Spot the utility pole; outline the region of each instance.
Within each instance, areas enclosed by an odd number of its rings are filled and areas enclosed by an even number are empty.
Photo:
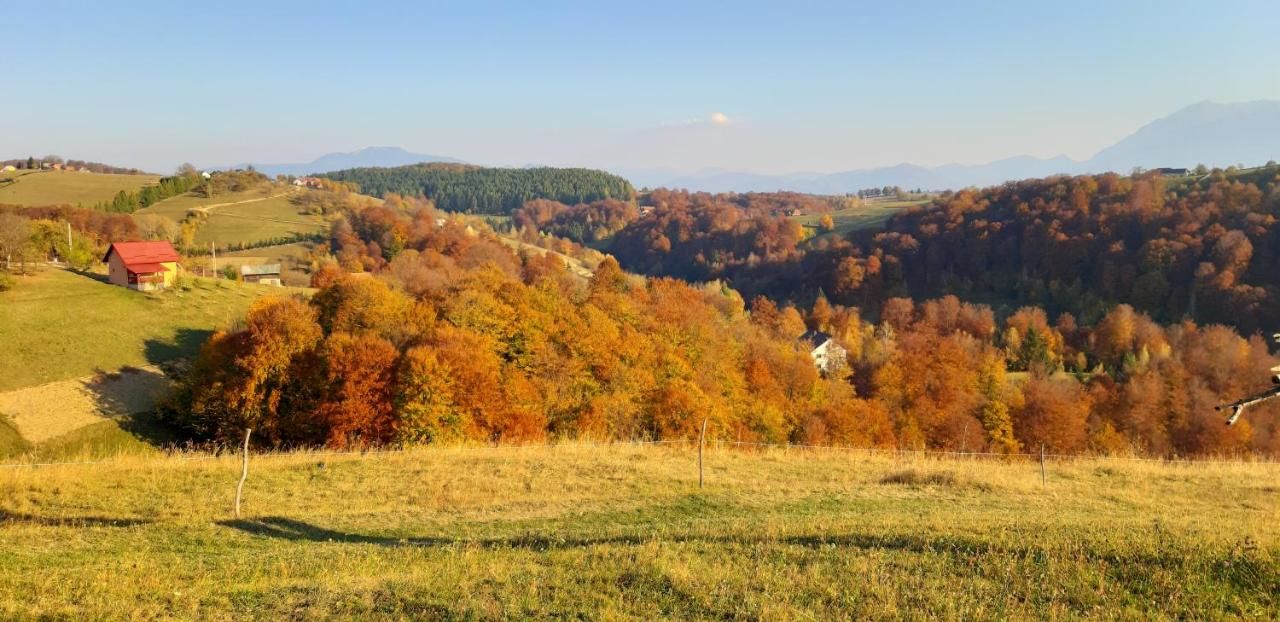
[[[210,244],[212,261],[212,268],[214,275],[214,279],[218,278],[217,274],[216,253],[216,248],[215,244],[211,240]]]
[[[67,221],[67,240],[68,246],[67,253],[68,259],[70,255],[72,250],[72,234],[71,223]]]

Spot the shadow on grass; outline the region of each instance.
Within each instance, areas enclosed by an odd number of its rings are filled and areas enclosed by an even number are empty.
[[[159,419],[155,413],[150,412],[137,414],[117,419],[120,429],[128,433],[141,442],[156,447],[169,447],[178,444],[181,439],[177,431]]]
[[[109,275],[103,273],[99,273],[91,271],[85,271],[83,272],[75,270],[68,270],[68,272],[79,276],[89,278],[104,284],[111,284],[110,282]]]
[[[193,357],[198,353],[201,346],[212,336],[214,331],[205,329],[179,328],[171,340],[150,339],[145,342],[144,349],[146,360],[152,364],[158,364],[181,358]]]
[[[89,459],[125,455],[143,455],[178,445],[179,436],[151,413],[142,413],[134,415],[120,416],[79,428],[68,433],[45,441],[31,449],[30,458],[36,461],[56,462],[67,460]]]
[[[31,450],[31,446],[18,432],[13,426],[9,419],[4,413],[0,413],[0,459],[7,459],[23,455],[27,453]]]
[[[170,383],[164,374],[154,369],[126,366],[116,371],[96,370],[94,375],[83,382],[84,389],[90,393],[99,412],[108,416],[126,415],[154,410],[156,402],[168,391]]]
[[[369,544],[391,547],[434,547],[458,545],[497,549],[524,549],[540,551],[583,548],[601,545],[621,545],[634,546],[653,541],[677,543],[736,544],[777,544],[810,548],[845,548],[863,550],[888,550],[915,553],[944,553],[964,555],[981,555],[991,553],[993,548],[988,544],[964,538],[946,537],[925,538],[916,536],[859,534],[786,536],[771,538],[748,535],[706,535],[692,534],[655,537],[643,535],[581,536],[524,535],[497,538],[463,539],[436,537],[397,537],[343,532],[284,517],[265,517],[254,519],[220,520],[218,524],[252,535],[294,541]]]
[[[154,523],[149,519],[100,517],[96,516],[76,517],[45,517],[21,513],[16,513],[0,510],[0,527],[16,524],[63,527],[128,527]]]

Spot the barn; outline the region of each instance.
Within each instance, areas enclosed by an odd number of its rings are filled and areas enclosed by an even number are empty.
[[[267,285],[282,286],[281,273],[281,264],[264,264],[262,265],[242,265],[240,269],[243,281],[247,283],[258,283]]]
[[[103,259],[109,269],[109,281],[114,284],[141,291],[151,291],[163,289],[171,285],[177,275],[180,258],[171,244],[166,241],[147,241],[145,242],[118,242],[111,245]]]

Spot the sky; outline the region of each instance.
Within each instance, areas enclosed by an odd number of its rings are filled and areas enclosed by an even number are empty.
[[[574,165],[621,169],[730,170],[765,173],[828,172],[895,164],[979,163],[1016,155],[1083,159],[1153,120],[1199,101],[1233,102],[1280,98],[1280,72],[1276,71],[1280,3],[1270,0],[1123,2],[552,2],[169,2],[28,2],[7,4],[0,20],[0,158],[53,154],[167,172],[185,161],[202,166],[309,161],[325,153],[388,145],[490,165]]]

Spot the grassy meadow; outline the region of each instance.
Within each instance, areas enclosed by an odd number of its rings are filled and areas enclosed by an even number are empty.
[[[695,453],[686,447],[568,445],[550,448],[431,448],[381,455],[284,454],[253,459],[242,519],[230,516],[239,463],[235,456],[189,461],[160,457],[123,457],[100,464],[0,469],[0,618],[11,619],[605,619],[1066,619],[1086,617],[1117,619],[1273,619],[1280,614],[1280,464],[1168,464],[1089,459],[1049,464],[1043,489],[1037,463],[930,459],[846,452],[707,450],[707,487],[698,489]]]
[[[291,194],[298,191],[287,187],[265,184],[261,188],[206,198],[189,193],[168,199],[137,212],[137,214],[157,214],[180,222],[191,209],[205,210],[209,217],[198,230],[195,241],[198,245],[207,246],[211,242],[223,247],[236,244],[247,244],[300,234],[320,233],[328,230],[328,222],[322,216],[301,214],[290,200]]]
[[[297,208],[285,197],[281,196],[258,202],[226,206],[210,210],[208,220],[199,230],[196,236],[197,244],[215,243],[221,245],[251,243],[296,235],[328,232],[328,223],[322,216],[299,214]]]
[[[153,175],[129,175],[58,171],[18,171],[0,174],[0,204],[28,205],[33,206],[62,204],[81,205],[87,208],[100,201],[110,200],[120,191],[135,192],[144,186],[156,183],[161,178]],[[6,183],[10,178],[14,181]]]
[[[907,201],[872,199],[865,201],[862,206],[836,210],[829,213],[832,217],[835,227],[831,232],[821,233],[819,229],[823,214],[806,214],[790,217],[817,235],[844,235],[853,230],[882,226],[887,220],[900,210],[910,207],[925,204],[926,200],[911,200]]]
[[[204,210],[221,206],[264,201],[272,197],[288,193],[291,187],[279,186],[269,183],[263,183],[257,187],[237,192],[227,192],[211,197],[204,197],[194,192],[190,192],[169,198],[137,211],[136,214],[157,214],[179,221],[192,209]]]
[[[27,277],[18,277],[15,289],[0,294],[0,371],[0,392],[92,374],[97,371],[152,364],[193,355],[210,333],[241,320],[251,301],[259,296],[287,292],[278,288],[191,278],[191,287],[157,294],[142,293],[107,284],[103,275],[84,275],[62,269],[47,269]]]

